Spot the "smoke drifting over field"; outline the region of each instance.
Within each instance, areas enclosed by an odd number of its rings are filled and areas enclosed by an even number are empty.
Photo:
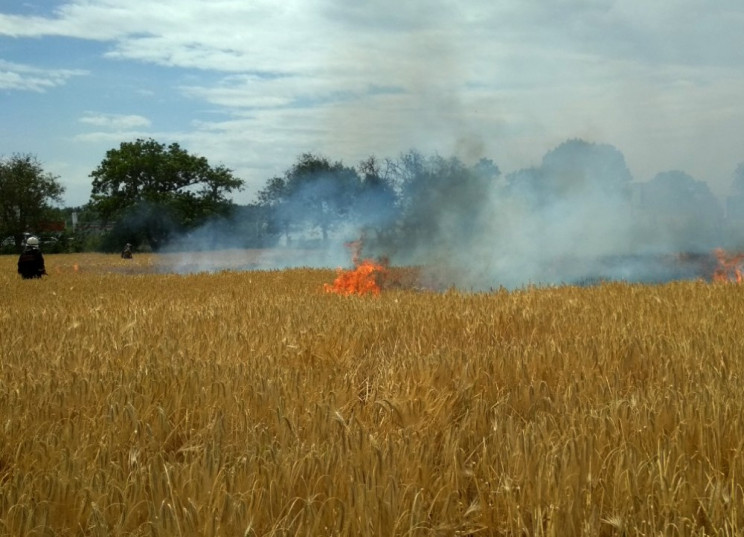
[[[618,280],[652,282],[707,276],[708,268],[705,259],[693,254],[709,253],[720,238],[720,220],[716,213],[715,199],[696,199],[697,203],[709,202],[712,210],[705,212],[700,206],[691,208],[673,204],[666,213],[643,185],[634,185],[621,153],[610,146],[571,141],[547,154],[539,168],[519,171],[506,176],[503,187],[471,183],[477,191],[466,197],[473,202],[453,212],[448,199],[428,209],[440,217],[437,231],[429,240],[418,242],[402,253],[402,261],[422,265],[432,281],[469,289],[485,289],[501,286],[512,288],[532,284],[588,283],[600,280]],[[675,189],[690,187],[681,177],[657,196],[681,197]]]
[[[275,213],[287,227],[273,230],[271,248],[240,250],[241,231],[266,222],[216,221],[172,244],[179,260],[171,266],[179,272],[229,270],[266,270],[293,267],[352,267],[352,254],[343,244],[363,238],[362,257],[387,258],[392,266],[418,266],[421,286],[438,289],[452,287],[476,291],[501,287],[518,288],[526,285],[585,284],[605,280],[661,282],[677,279],[709,278],[716,265],[711,251],[718,246],[728,247],[737,239],[726,228],[721,206],[705,184],[681,172],[664,172],[645,183],[634,183],[621,152],[611,146],[572,140],[547,153],[538,167],[502,175],[494,164],[485,160],[468,166],[456,159],[426,158],[412,152],[387,165],[381,188],[370,188],[357,198],[362,202],[348,205],[348,192],[340,184],[325,180],[304,186]]]

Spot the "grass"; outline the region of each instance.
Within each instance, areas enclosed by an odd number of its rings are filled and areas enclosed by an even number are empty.
[[[129,262],[110,255],[47,255],[48,279],[21,282],[12,256],[0,257],[0,533],[8,535],[206,536],[267,535],[441,536],[454,535],[741,535],[744,531],[744,395],[744,288],[737,285],[682,282],[656,286],[610,284],[471,294],[388,289],[378,297],[344,297],[322,291],[337,275],[334,270],[232,271],[178,275],[163,270],[163,257],[139,255]]]

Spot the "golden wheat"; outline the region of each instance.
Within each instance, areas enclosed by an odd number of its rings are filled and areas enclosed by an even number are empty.
[[[445,535],[740,535],[744,533],[744,358],[744,287],[684,281],[660,286],[609,284],[588,288],[568,287],[474,294],[388,290],[376,298],[329,295],[322,288],[336,276],[334,270],[230,271],[184,275],[168,273],[166,257],[139,255],[129,262],[110,255],[47,255],[49,278],[24,282],[15,276],[15,257],[0,257],[0,533],[7,535],[193,536],[282,535],[414,536]]]

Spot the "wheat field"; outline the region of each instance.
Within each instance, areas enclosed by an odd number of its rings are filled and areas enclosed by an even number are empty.
[[[156,255],[136,255],[132,262],[101,254],[46,255],[48,278],[23,282],[15,273],[15,256],[0,256],[0,534],[16,536],[482,536],[744,535],[744,289],[738,285],[682,282],[651,286],[611,283],[583,288],[561,287],[475,293],[388,289],[376,297],[342,296],[322,291],[335,275],[334,270],[228,271],[180,275],[167,272]]]

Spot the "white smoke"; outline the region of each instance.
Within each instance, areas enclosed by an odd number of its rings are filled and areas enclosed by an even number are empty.
[[[504,179],[490,160],[468,167],[456,159],[426,158],[411,151],[390,165],[397,175],[392,182],[402,199],[398,205],[385,193],[366,192],[360,207],[344,212],[344,196],[349,193],[327,178],[299,189],[276,214],[292,221],[291,230],[274,230],[272,247],[244,248],[241,232],[262,222],[248,223],[232,220],[216,220],[172,241],[163,269],[180,273],[231,270],[270,270],[297,267],[322,268],[351,267],[351,254],[345,243],[365,237],[362,257],[386,256],[393,265],[419,267],[425,284],[437,289],[453,287],[474,291],[535,285],[586,284],[606,280],[657,282],[705,276],[710,270],[710,251],[722,244],[720,208],[705,184],[679,172],[666,172],[645,183],[634,183],[621,153],[612,146],[570,140],[547,154],[539,167],[510,173]]]

